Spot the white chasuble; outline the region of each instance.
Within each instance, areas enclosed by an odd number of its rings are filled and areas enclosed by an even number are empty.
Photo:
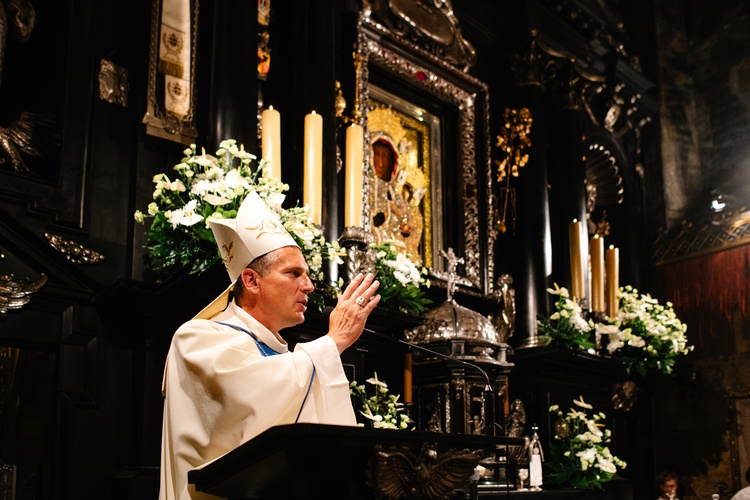
[[[178,500],[217,498],[194,491],[194,486],[187,483],[187,473],[218,458],[273,426],[298,422],[340,425],[357,425],[351,402],[349,386],[335,342],[327,336],[305,343],[298,344],[294,352],[289,352],[287,344],[231,302],[227,309],[210,320],[191,320],[180,327],[173,337],[165,368],[163,391],[165,398],[163,421],[160,500]],[[251,335],[218,322],[235,325],[250,331],[263,343],[280,354],[267,356],[262,353]]]

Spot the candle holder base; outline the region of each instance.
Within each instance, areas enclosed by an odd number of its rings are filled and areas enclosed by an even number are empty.
[[[510,347],[508,343],[503,343],[499,345],[498,361],[500,365],[507,366],[514,366],[514,363],[507,360],[507,352]]]
[[[340,245],[346,252],[345,265],[347,281],[351,281],[357,274],[361,273],[374,272],[375,268],[375,258],[370,249],[370,245],[374,240],[371,234],[360,227],[354,226],[347,226],[343,231],[338,240]]]
[[[607,316],[604,312],[596,311],[591,311],[588,318],[596,323],[601,323],[605,321]],[[595,331],[594,336],[595,344],[595,348],[597,353],[601,353],[603,348],[602,343],[602,336],[599,331]]]
[[[575,298],[573,299],[578,306],[581,310],[581,314],[585,319],[589,319],[589,315],[591,312],[588,305],[588,301],[585,297],[581,298]]]
[[[544,347],[548,345],[548,342],[543,341],[539,339],[538,335],[534,331],[533,335],[523,340],[519,345],[515,346],[516,351],[517,350],[538,347]]]
[[[410,428],[414,426],[416,423],[412,417],[413,417],[413,410],[414,410],[412,402],[407,402],[405,403],[404,404],[404,413],[407,417],[407,423]]]

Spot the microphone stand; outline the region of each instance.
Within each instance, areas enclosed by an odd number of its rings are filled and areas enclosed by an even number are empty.
[[[487,382],[483,394],[483,408],[485,419],[483,433],[486,435],[497,436],[496,432],[498,425],[495,421],[495,403],[494,390],[489,376],[486,371],[476,364],[465,361],[450,355],[444,354],[439,352],[410,342],[377,332],[368,328],[362,329],[369,334],[391,342],[396,342],[410,349],[415,349],[473,369],[479,371]]]

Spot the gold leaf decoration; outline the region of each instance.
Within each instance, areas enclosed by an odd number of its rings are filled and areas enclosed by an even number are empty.
[[[101,254],[93,250],[86,248],[79,244],[70,240],[66,240],[60,236],[45,233],[45,236],[52,247],[67,258],[67,260],[76,264],[85,264],[89,265],[104,261],[106,258]]]
[[[523,167],[528,163],[529,157],[527,151],[531,146],[532,142],[530,136],[533,119],[529,108],[523,108],[519,110],[506,108],[503,116],[505,124],[497,138],[496,146],[501,149],[501,159],[494,161],[498,168],[497,173],[497,181],[505,184],[500,188],[502,203],[502,211],[496,228],[503,234],[507,229],[506,222],[509,205],[513,214],[513,218],[515,222],[515,189],[510,187],[510,178],[519,176],[519,169]]]

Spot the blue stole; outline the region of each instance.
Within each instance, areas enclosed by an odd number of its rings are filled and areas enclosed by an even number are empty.
[[[221,322],[217,321],[217,323],[224,325],[246,333],[251,336],[263,357],[271,356],[280,354],[258,339],[256,335],[245,328],[235,325],[229,323]]]
[[[256,335],[247,329],[239,326],[224,322],[216,321],[216,323],[233,328],[233,329],[247,333],[254,341],[260,352],[263,357],[266,357],[280,354],[258,339]],[[297,423],[301,414],[301,412],[309,396],[316,370],[314,365],[313,367],[313,372],[304,398],[295,421]]]

